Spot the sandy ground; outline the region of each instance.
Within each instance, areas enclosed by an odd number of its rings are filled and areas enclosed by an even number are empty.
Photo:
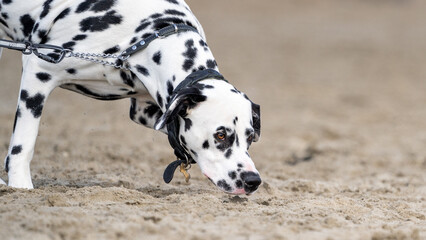
[[[421,0],[295,1],[270,0],[218,1],[192,1],[188,3],[204,25],[210,45],[225,76],[262,106],[262,140],[252,146],[251,152],[264,181],[258,192],[251,196],[233,197],[220,192],[202,175],[196,165],[191,171],[192,179],[187,185],[178,174],[171,185],[162,183],[162,171],[174,157],[164,135],[137,125],[128,119],[129,101],[125,100],[114,102],[97,101],[61,89],[55,90],[44,110],[41,127],[32,166],[32,173],[35,190],[27,191],[0,187],[0,239],[426,239],[426,27],[426,2]],[[1,80],[0,95],[0,155],[6,157],[18,93],[21,64],[17,53],[5,51],[0,63]],[[4,170],[0,177],[7,180]]]

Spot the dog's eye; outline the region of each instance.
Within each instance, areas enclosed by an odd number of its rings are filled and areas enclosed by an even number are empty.
[[[225,140],[226,136],[224,133],[218,132],[220,133],[216,133],[216,137],[217,139],[222,141]]]
[[[247,138],[248,142],[252,142],[253,138],[253,135],[251,135]]]

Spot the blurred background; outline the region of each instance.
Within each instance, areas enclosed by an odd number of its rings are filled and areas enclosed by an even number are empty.
[[[229,218],[215,218],[207,221],[192,215],[198,224],[192,225],[193,229],[203,229],[204,236],[218,239],[217,230],[228,229],[230,235],[242,239],[282,239],[298,237],[333,239],[420,239],[426,237],[425,207],[426,185],[426,66],[426,0],[355,0],[351,1],[275,0],[213,1],[187,0],[189,5],[203,26],[221,72],[227,79],[261,106],[262,122],[261,141],[252,145],[251,154],[264,181],[263,187],[244,206],[252,212],[247,214],[216,190],[194,167],[192,185],[185,185],[181,179],[172,185],[163,185],[161,177],[163,169],[174,158],[165,136],[132,123],[128,117],[129,101],[103,102],[94,100],[60,89],[54,91],[44,110],[32,171],[34,184],[48,195],[56,191],[55,186],[80,187],[101,186],[124,186],[158,198],[180,194],[175,200],[189,193],[197,196],[202,204],[217,206],[219,213]],[[21,68],[19,54],[5,49],[0,64],[0,122],[1,157],[6,155],[17,101]],[[172,233],[182,231],[190,236],[199,236],[187,228],[185,222],[174,219],[174,223],[184,230],[167,230]],[[163,202],[165,210],[155,214],[164,215],[175,205]],[[117,213],[111,221],[123,221]],[[152,235],[159,236],[168,232],[159,230]],[[219,197],[220,203],[210,199],[211,195]],[[150,206],[158,206],[156,201],[152,201]],[[223,220],[228,226],[218,226]],[[187,212],[173,214],[187,216]],[[94,206],[87,204],[88,212]],[[132,233],[145,233],[143,229]],[[6,178],[4,171],[0,176]]]

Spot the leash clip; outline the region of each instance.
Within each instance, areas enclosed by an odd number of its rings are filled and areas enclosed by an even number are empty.
[[[25,49],[22,50],[22,53],[25,55],[29,55],[33,53],[34,49],[33,44],[31,42],[27,41],[24,42],[25,45]]]
[[[186,183],[188,183],[191,177],[187,170],[189,170],[191,168],[191,164],[189,164],[181,163],[180,168],[180,172],[184,175]]]

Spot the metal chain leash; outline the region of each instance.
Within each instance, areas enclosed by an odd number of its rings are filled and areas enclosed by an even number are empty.
[[[45,44],[34,44],[28,41],[19,42],[0,39],[0,48],[5,47],[9,49],[17,50],[21,51],[24,55],[34,54],[41,59],[51,63],[57,64],[65,58],[71,58],[71,57],[102,65],[115,67],[116,69],[129,70],[129,64],[125,61],[133,54],[146,48],[148,44],[158,38],[164,38],[167,36],[184,31],[192,31],[198,33],[197,29],[191,26],[183,24],[172,24],[157,31],[145,38],[139,41],[134,45],[128,48],[119,55],[111,54],[88,53],[74,52],[70,49],[55,45]],[[58,55],[54,56],[40,52],[41,49],[53,50]],[[117,59],[114,63],[103,59]]]
[[[125,56],[112,54],[108,54],[102,53],[104,54],[94,53],[85,53],[69,51],[67,55],[64,56],[68,58],[72,57],[99,64],[101,64],[107,66],[111,66],[115,68],[125,70],[129,70],[126,60],[130,57],[129,56]],[[117,61],[113,62],[107,61],[101,59],[108,59],[108,58],[120,60],[123,62],[121,63]]]

